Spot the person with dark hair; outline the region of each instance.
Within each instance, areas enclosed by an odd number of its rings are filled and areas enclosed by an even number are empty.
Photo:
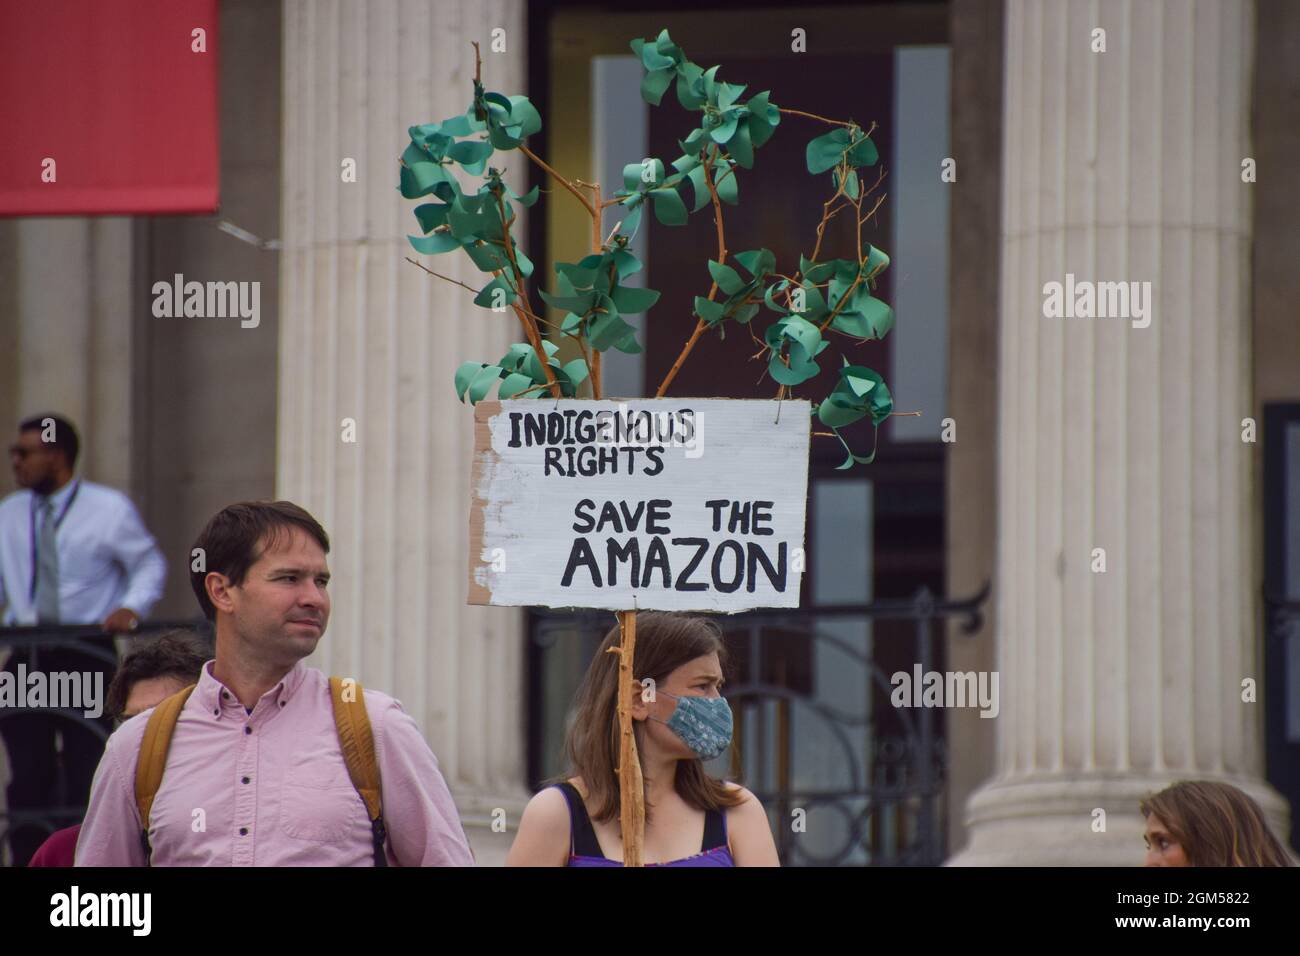
[[[471,865],[472,856],[453,801],[433,755],[415,723],[394,698],[341,678],[330,678],[303,663],[324,634],[330,614],[328,535],[308,512],[289,501],[235,503],[212,517],[195,542],[194,591],[206,616],[215,623],[215,658],[202,667],[197,684],[128,722],[111,737],[96,775],[76,854],[77,866]],[[193,830],[194,808],[203,808],[204,829]]]
[[[167,564],[129,497],[116,489],[85,480],[75,474],[81,444],[74,426],[61,416],[46,413],[23,420],[9,454],[18,491],[0,500],[0,625],[81,624],[98,626],[107,635],[133,632],[162,596]],[[80,804],[85,800],[104,742],[90,729],[47,714],[27,713],[5,717],[0,726],[12,770],[7,799],[10,810],[31,810],[59,803]],[[17,648],[4,667],[11,674],[26,671],[99,673],[107,683],[117,654],[112,636],[81,638],[81,647]],[[41,841],[39,831],[19,827],[8,834],[15,863],[22,865]],[[61,766],[55,736],[59,731],[63,741]]]
[[[125,656],[107,691],[105,710],[117,724],[152,709],[163,700],[195,681],[203,665],[210,657],[206,643],[192,631],[176,629],[137,647]],[[77,825],[54,832],[31,857],[28,867],[72,867],[81,824]]]
[[[718,627],[706,618],[658,612],[642,612],[637,615],[632,716],[645,790],[644,862],[650,866],[779,866],[779,860],[766,812],[755,796],[743,786],[709,776],[704,763],[729,751],[733,716],[720,690],[724,682],[725,647]],[[619,668],[618,655],[608,652],[622,640],[617,625],[606,636],[587,671],[565,741],[570,769],[533,797],[525,809],[506,864],[517,866],[621,866],[623,860],[618,772],[619,734],[616,697]]]
[[[1211,781],[1181,781],[1142,801],[1139,809],[1145,819],[1146,866],[1191,867],[1286,867],[1294,864],[1280,841],[1272,834],[1257,802],[1241,790],[1226,783]]]
[[[175,629],[142,643],[125,656],[107,690],[105,712],[119,724],[150,709],[162,700],[198,680],[203,666],[212,656],[208,643],[192,630]]]

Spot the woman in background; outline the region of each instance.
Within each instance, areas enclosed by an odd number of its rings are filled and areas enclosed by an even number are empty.
[[[1258,803],[1238,788],[1223,783],[1206,781],[1184,781],[1175,784],[1141,802],[1140,809],[1147,822],[1144,837],[1147,847],[1146,866],[1242,867],[1265,866],[1291,866],[1292,862],[1283,846],[1270,831]]]
[[[656,612],[640,612],[637,617],[633,673],[637,683],[633,696],[634,732],[645,785],[645,828],[643,860],[647,866],[779,866],[779,862],[766,813],[758,800],[745,787],[715,779],[706,772],[704,762],[729,750],[733,715],[721,694],[725,649],[717,626],[703,618]],[[618,774],[619,734],[616,700],[619,658],[607,651],[620,643],[620,629],[616,625],[606,636],[591,663],[578,694],[577,709],[565,739],[570,770],[533,797],[526,808],[506,864],[518,866],[622,866],[622,844]]]

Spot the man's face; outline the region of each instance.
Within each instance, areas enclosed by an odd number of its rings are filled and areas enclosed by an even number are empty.
[[[18,432],[17,440],[10,448],[10,457],[16,484],[21,488],[27,488],[43,493],[53,487],[58,470],[63,461],[63,456],[53,443],[46,443],[41,440],[41,432],[35,428]]]
[[[259,543],[260,555],[250,567],[240,585],[227,588],[235,630],[245,648],[267,663],[290,666],[313,652],[327,625],[330,609],[330,599],[326,588],[330,577],[325,554],[319,543],[309,534],[295,526],[278,528],[267,540]]]

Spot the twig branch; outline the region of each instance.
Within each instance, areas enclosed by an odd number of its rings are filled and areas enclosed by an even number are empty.
[[[583,196],[576,186],[530,150],[522,141],[518,147],[520,151],[556,180],[578,199],[590,215],[595,216],[597,212],[589,200]]]
[[[724,264],[727,254],[721,204],[712,175],[712,162],[718,155],[717,147],[713,146],[711,154],[706,154],[704,161],[705,174],[704,178],[709,190],[714,209],[718,247],[717,263]],[[674,363],[656,391],[654,398],[662,398],[709,323],[701,317]],[[713,281],[707,297],[708,301],[714,301],[718,288],[717,282]]]

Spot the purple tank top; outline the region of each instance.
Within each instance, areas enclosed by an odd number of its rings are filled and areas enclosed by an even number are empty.
[[[554,785],[563,793],[569,806],[571,825],[571,849],[567,865],[574,867],[623,867],[622,862],[605,857],[601,851],[583,800],[574,786],[566,782]],[[700,853],[680,859],[661,863],[649,863],[646,867],[734,867],[735,863],[727,843],[725,810],[711,810],[706,812],[706,825]]]

